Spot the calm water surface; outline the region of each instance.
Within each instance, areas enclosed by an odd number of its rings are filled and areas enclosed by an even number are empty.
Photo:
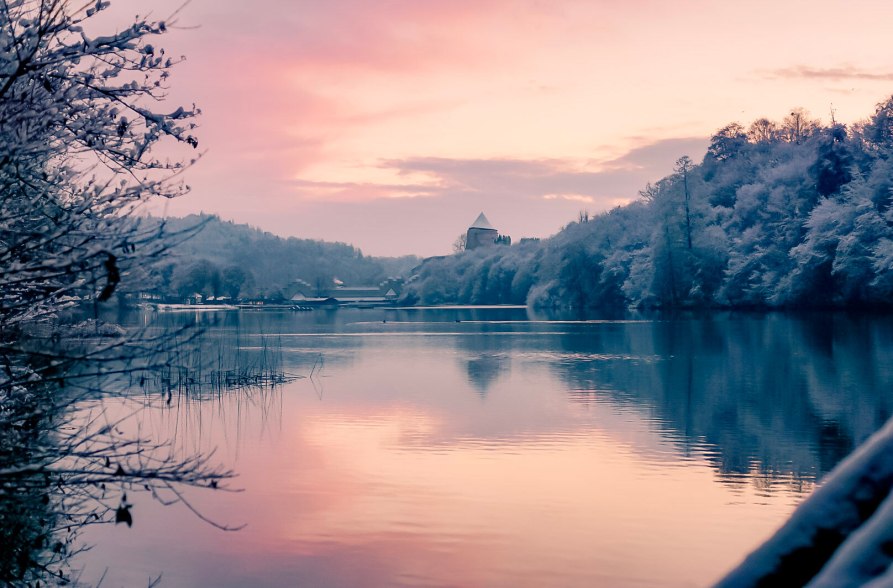
[[[249,355],[275,339],[286,371],[307,376],[270,392],[175,398],[171,407],[145,409],[139,421],[144,434],[172,438],[183,451],[217,449],[216,458],[239,473],[239,493],[190,492],[204,514],[223,524],[248,524],[239,532],[222,532],[202,522],[181,506],[162,507],[145,495],[132,497],[134,526],[92,528],[83,538],[96,546],[76,561],[87,581],[106,573],[103,586],[140,586],[161,573],[164,586],[560,586],[700,586],[709,584],[768,536],[812,489],[816,480],[888,418],[893,401],[893,323],[886,317],[731,315],[611,321],[547,321],[519,309],[416,309],[295,313],[247,312],[164,314],[155,319],[174,324],[196,320]]]

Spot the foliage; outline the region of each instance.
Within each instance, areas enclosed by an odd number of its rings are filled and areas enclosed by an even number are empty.
[[[187,190],[175,177],[190,161],[172,161],[154,154],[165,143],[198,146],[192,131],[198,111],[194,106],[161,113],[156,107],[164,97],[169,69],[177,63],[147,41],[165,31],[170,24],[137,19],[131,26],[109,36],[89,36],[89,20],[109,4],[103,1],[77,9],[62,0],[5,0],[0,15],[0,220],[0,329],[9,330],[20,323],[56,313],[76,295],[107,299],[135,260],[159,252],[164,225],[145,230],[138,222],[124,223],[119,220],[135,211],[150,196],[174,197]]]
[[[183,298],[197,293],[204,296],[261,297],[274,298],[287,295],[297,280],[326,289],[337,279],[348,285],[375,285],[390,277],[399,277],[421,261],[414,256],[395,258],[378,258],[364,255],[359,249],[347,244],[295,238],[282,238],[247,225],[224,221],[215,216],[192,215],[184,218],[169,218],[163,223],[169,232],[198,231],[194,236],[171,246],[168,254],[155,265],[147,276],[133,283],[133,288],[153,290],[168,296]],[[161,224],[160,219],[148,218],[143,221],[145,225]]]
[[[735,122],[716,132],[700,165],[685,157],[679,158],[673,174],[645,187],[636,202],[592,217],[582,215],[552,238],[527,247],[489,248],[424,262],[406,294],[425,302],[493,303],[507,299],[489,286],[494,267],[512,267],[516,276],[523,276],[509,300],[539,306],[600,307],[631,305],[643,307],[799,307],[888,306],[893,288],[893,214],[890,209],[893,183],[893,98],[879,104],[871,119],[847,127],[836,122],[824,127],[801,109],[794,109],[781,123],[759,118],[747,129]]]
[[[178,61],[150,42],[174,23],[137,17],[131,25],[109,35],[96,35],[96,16],[110,5],[105,1],[72,3],[65,0],[0,0],[0,529],[0,581],[7,585],[37,585],[49,580],[66,583],[65,562],[73,552],[76,531],[87,524],[133,522],[127,491],[142,489],[163,502],[181,501],[180,487],[217,485],[232,474],[212,466],[204,455],[174,456],[166,443],[123,431],[123,419],[103,410],[101,396],[112,389],[111,375],[158,366],[152,359],[171,341],[144,331],[131,333],[95,320],[76,324],[74,318],[85,306],[98,313],[100,306],[175,242],[192,232],[172,233],[164,223],[141,223],[135,215],[149,198],[173,198],[189,190],[177,177],[195,160],[189,154],[199,145],[192,133],[199,110],[194,106],[162,109],[169,72]],[[96,410],[83,410],[92,401]]]
[[[455,240],[452,246],[453,252],[457,253],[465,251],[466,247],[467,233],[461,233]]]

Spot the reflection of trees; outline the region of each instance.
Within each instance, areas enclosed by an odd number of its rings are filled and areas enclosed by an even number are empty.
[[[61,409],[47,402],[43,395],[34,395],[40,402],[25,419],[14,418],[4,422],[2,441],[4,449],[0,458],[0,580],[11,585],[38,585],[42,579],[69,582],[68,559],[84,548],[78,542],[79,532],[86,526],[98,524],[133,524],[135,519],[128,494],[144,493],[165,504],[181,503],[203,518],[181,493],[186,486],[213,488],[232,474],[214,466],[206,455],[174,453],[169,444],[127,432],[135,406],[127,406],[126,415],[116,417],[98,402],[88,409]]]
[[[60,535],[53,532],[56,527],[56,518],[52,508],[49,504],[49,493],[45,490],[36,490],[36,483],[26,491],[0,493],[0,581],[5,585],[15,585],[33,577],[34,569],[51,570],[68,554],[63,553],[70,548],[69,535]]]
[[[469,380],[478,391],[483,398],[489,389],[507,368],[508,363],[505,357],[498,355],[487,354],[476,357],[466,358],[464,361]]]
[[[46,570],[54,567],[64,556],[63,552],[69,548],[70,541],[68,536],[61,536],[55,532],[57,524],[54,509],[50,506],[51,482],[45,474],[23,471],[17,476],[0,475],[0,581],[6,584],[14,584],[33,577],[32,573],[35,567]],[[5,422],[0,432],[0,468],[7,470],[20,469],[31,462],[31,456],[48,443],[49,431],[43,417],[17,422]],[[38,407],[32,406],[29,412],[36,414]]]
[[[203,331],[203,336],[194,339],[191,345],[183,347],[186,357],[178,357],[177,364],[192,363],[198,358],[220,364],[240,365],[244,368],[259,364],[271,368],[286,363],[300,374],[309,374],[312,369],[320,370],[323,358],[326,367],[348,365],[354,361],[356,351],[366,345],[364,338],[355,336],[340,337],[327,335],[361,330],[348,324],[358,318],[350,312],[321,310],[309,312],[259,310],[231,312],[227,311],[142,312],[139,317],[140,321],[152,320],[154,325],[165,331],[198,329]],[[276,350],[275,366],[271,366],[270,357],[264,358],[264,348]],[[118,319],[123,323],[134,322],[133,312]],[[365,321],[369,315],[359,315]],[[314,337],[318,333],[326,336]]]
[[[223,489],[231,472],[216,465],[201,449],[182,447],[176,437],[147,435],[140,416],[142,409],[168,407],[186,421],[189,412],[178,413],[193,402],[219,398],[224,393],[235,393],[263,413],[275,402],[274,387],[289,379],[281,370],[280,353],[269,340],[244,351],[230,338],[206,337],[188,325],[181,328],[166,327],[160,335],[151,335],[155,328],[137,329],[129,335],[103,338],[74,336],[59,339],[25,335],[19,343],[20,354],[5,356],[5,370],[0,375],[0,392],[15,392],[0,395],[0,581],[13,585],[30,585],[47,580],[69,582],[69,560],[80,548],[79,531],[91,524],[139,524],[138,494],[165,504],[177,503],[218,528],[229,528],[205,518],[183,493],[186,488]]]
[[[596,359],[556,363],[554,369],[576,389],[609,390],[615,401],[647,405],[662,424],[680,434],[686,447],[702,446],[716,448],[705,453],[722,474],[762,474],[815,478],[830,470],[837,462],[886,420],[893,406],[891,356],[890,319],[836,315],[792,316],[772,314],[752,316],[716,315],[648,323],[604,326],[593,335],[571,335],[561,338],[566,352],[589,354]]]
[[[456,346],[463,354],[457,359],[466,372],[470,383],[478,392],[483,399],[486,395],[489,389],[501,376],[509,371],[511,364],[506,353],[507,343],[502,336],[495,337],[486,335],[487,331],[495,328],[501,331],[517,329],[517,325],[495,325],[481,324],[475,326],[475,331],[467,336],[459,337],[456,341]]]

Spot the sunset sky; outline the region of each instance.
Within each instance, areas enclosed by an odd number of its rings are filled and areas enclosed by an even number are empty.
[[[349,242],[374,255],[450,253],[453,241],[483,210],[496,228],[514,238],[551,235],[583,209],[598,212],[633,199],[646,182],[666,175],[681,154],[700,161],[710,134],[731,121],[747,124],[761,116],[779,120],[798,105],[827,122],[832,106],[838,121],[853,122],[872,114],[875,104],[893,93],[893,57],[890,33],[893,11],[891,2],[779,1],[718,2],[714,1],[436,0],[256,0],[249,2],[194,0],[179,13],[178,29],[163,42],[169,53],[188,56],[172,78],[171,101],[199,104],[203,111],[199,138],[206,155],[186,176],[193,193],[167,206],[166,213],[210,212],[282,235]],[[117,0],[108,14],[124,21],[151,5],[144,0]],[[154,17],[164,18],[183,2],[162,0],[151,4]]]

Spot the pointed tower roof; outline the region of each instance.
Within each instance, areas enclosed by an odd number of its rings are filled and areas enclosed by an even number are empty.
[[[489,229],[494,229],[486,217],[483,212],[481,212],[474,223],[472,224],[470,228]]]

